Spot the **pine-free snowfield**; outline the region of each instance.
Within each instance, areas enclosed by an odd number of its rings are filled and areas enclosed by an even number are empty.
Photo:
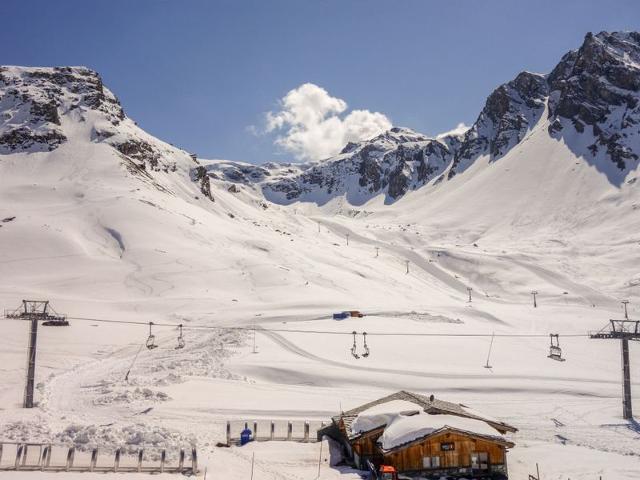
[[[0,434],[3,438],[108,445],[182,445],[197,441],[202,466],[216,477],[249,479],[252,452],[256,456],[254,479],[316,478],[320,444],[261,443],[241,448],[215,448],[224,438],[224,421],[247,418],[320,419],[401,388],[464,403],[519,427],[508,459],[512,478],[526,478],[538,462],[545,479],[640,479],[639,428],[621,419],[619,344],[586,339],[586,333],[623,314],[619,299],[631,298],[631,317],[638,317],[640,259],[632,192],[616,193],[586,165],[575,166],[556,141],[529,139],[540,161],[526,161],[527,174],[514,172],[521,159],[516,149],[491,167],[478,163],[478,175],[463,175],[444,185],[437,195],[414,192],[392,206],[383,206],[381,198],[357,209],[338,200],[321,208],[305,205],[261,207],[259,193],[246,189],[235,195],[213,181],[216,203],[194,198],[194,185],[165,178],[170,194],[126,175],[113,148],[90,142],[90,128],[46,156],[17,154],[0,162],[0,217],[17,217],[0,228],[0,302],[3,308],[16,308],[23,297],[49,299],[57,310],[73,317],[181,323],[186,326],[235,326],[344,332],[345,336],[256,331],[257,353],[253,354],[252,332],[185,329],[186,348],[175,351],[177,332],[174,328],[156,328],[159,349],[141,352],[126,383],[124,377],[148,332],[146,326],[71,320],[71,327],[39,329],[37,409],[21,410],[28,324],[3,319],[0,340]],[[380,336],[373,333],[541,334],[533,338],[495,337],[490,370],[484,368],[490,338]],[[368,332],[371,357],[355,360],[350,353],[351,331]],[[516,192],[529,189],[530,178],[543,178],[544,191],[519,196],[535,200],[535,209],[510,203]],[[548,333],[558,333],[567,361],[561,364],[548,359]],[[338,322],[329,319],[332,312],[355,308],[372,315]],[[322,462],[321,478],[358,478],[355,473],[343,473]],[[631,354],[634,392],[638,392],[639,350],[634,343]],[[620,217],[605,214],[610,203],[619,205]],[[60,478],[54,474],[28,474],[22,478]],[[536,310],[529,292],[540,291]],[[473,288],[471,304],[467,303],[467,287]],[[16,473],[2,473],[0,478],[17,478]]]
[[[386,253],[374,260],[372,248],[363,241],[337,247],[327,240],[319,241],[311,223],[296,234],[317,242],[309,257],[330,249],[370,284],[391,285],[388,296],[359,290],[350,275],[339,276],[333,268],[297,271],[295,262],[282,261],[281,268],[263,264],[241,266],[255,297],[229,298],[223,312],[175,313],[158,318],[156,312],[175,309],[173,297],[147,299],[153,311],[131,312],[126,304],[59,298],[53,305],[72,316],[141,321],[163,321],[212,326],[235,325],[256,326],[257,353],[253,353],[253,331],[185,330],[186,349],[174,350],[177,333],[174,328],[155,328],[160,347],[154,351],[142,350],[126,383],[123,378],[147,333],[147,327],[75,320],[69,328],[40,328],[38,356],[38,409],[21,410],[28,323],[3,320],[2,359],[4,381],[0,393],[3,438],[66,441],[83,437],[90,444],[165,444],[179,446],[197,440],[202,465],[213,477],[249,478],[251,457],[255,453],[255,478],[316,478],[320,444],[261,443],[244,447],[216,448],[215,443],[224,440],[224,422],[228,419],[274,418],[311,420],[328,418],[338,412],[399,389],[413,390],[466,404],[511,423],[521,430],[511,438],[518,444],[508,455],[512,478],[523,478],[539,463],[545,478],[640,478],[639,432],[621,418],[618,342],[587,340],[586,331],[600,328],[610,317],[621,315],[616,299],[556,274],[550,281],[543,264],[525,259],[511,262],[506,254],[476,253],[476,249],[441,245],[432,253],[416,252],[425,258],[424,269],[416,259],[410,275],[403,273],[398,251],[413,248],[376,241]],[[357,292],[357,301],[318,296],[293,297],[275,306],[263,297],[284,296],[290,282],[302,283],[296,276],[321,278]],[[566,363],[549,361],[547,337],[495,337],[489,370],[484,367],[491,337],[387,336],[378,334],[492,334],[543,334],[559,331]],[[484,290],[475,283],[471,304],[460,286],[470,270],[487,273],[494,285]],[[368,332],[370,358],[355,360],[351,355],[351,331]],[[366,317],[338,321],[328,318],[339,306],[370,312]],[[328,467],[326,445],[320,470],[321,478],[359,477]],[[543,292],[535,310],[525,288],[530,285]],[[338,331],[346,335],[269,332],[273,330]],[[159,279],[140,270],[138,284],[151,284]],[[19,292],[1,297],[4,304],[13,305],[21,296]],[[57,478],[54,474],[22,473],[21,478]],[[328,228],[320,236],[339,242],[339,234]],[[191,297],[183,302],[196,310],[200,300]],[[632,363],[640,362],[637,349],[632,348]],[[16,473],[4,473],[0,478],[15,478]],[[297,292],[314,286],[296,285]],[[172,275],[182,277],[189,267]],[[472,264],[468,271],[457,265]],[[175,283],[170,274],[162,279]],[[584,337],[561,336],[584,333]]]

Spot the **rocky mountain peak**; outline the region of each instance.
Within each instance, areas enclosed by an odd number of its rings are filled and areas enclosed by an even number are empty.
[[[633,32],[602,32],[596,35],[588,32],[581,47],[565,55],[549,76],[548,82],[550,87],[549,113],[550,123],[549,132],[559,138],[571,133],[570,126],[579,133],[588,133],[594,135],[594,141],[588,146],[589,152],[594,159],[604,156],[609,157],[622,172],[638,161],[638,155],[634,148],[640,121],[640,34]]]
[[[114,126],[118,125],[125,117],[123,110],[115,96],[103,86],[102,80],[96,72],[84,67],[62,67],[44,68],[22,67],[0,67],[0,103],[3,115],[0,121],[0,153],[9,153],[17,151],[50,151],[67,140],[62,128],[62,115],[75,115],[81,121],[88,110],[100,112],[103,117]]]
[[[176,172],[180,166],[190,174],[193,180],[199,184],[201,193],[213,200],[209,187],[209,178],[199,172],[188,154],[165,143],[146,133],[126,116],[117,98],[103,84],[101,77],[94,71],[85,67],[27,67],[5,66],[0,68],[0,154],[48,152],[75,141],[101,143],[114,148],[128,172],[163,190],[160,179],[152,174]]]
[[[516,78],[496,88],[488,97],[484,107],[475,123],[465,134],[459,147],[456,152],[452,167],[449,171],[448,177],[450,178],[468,168],[479,155],[490,155],[492,160],[498,159],[523,139],[525,134],[537,123],[545,107],[548,90],[546,79],[544,75],[522,71]]]

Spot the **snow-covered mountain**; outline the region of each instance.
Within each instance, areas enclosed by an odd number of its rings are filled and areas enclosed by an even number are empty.
[[[22,298],[49,299],[56,310],[72,315],[70,328],[43,328],[39,334],[36,409],[21,410],[27,323],[7,319],[0,337],[0,439],[77,444],[80,449],[151,445],[176,449],[196,437],[202,466],[229,479],[250,477],[253,451],[261,479],[317,477],[317,445],[269,442],[222,449],[227,419],[325,420],[340,410],[378,398],[390,390],[409,389],[476,406],[520,428],[509,458],[513,478],[524,478],[542,458],[546,474],[560,478],[637,478],[637,431],[619,418],[619,350],[615,342],[594,342],[583,335],[621,314],[619,299],[630,298],[630,316],[640,315],[640,198],[638,176],[639,36],[634,33],[588,35],[580,49],[567,54],[549,76],[524,72],[492,92],[473,127],[463,134],[432,138],[398,127],[367,141],[348,145],[335,158],[309,164],[254,164],[198,159],[146,133],[131,120],[97,74],[85,68],[0,68],[0,298],[3,308],[15,308]],[[548,360],[548,332],[560,332],[565,363]],[[359,475],[322,466],[321,479],[359,479]],[[359,308],[367,316],[335,322],[331,312]],[[184,324],[185,348],[176,349],[177,323]],[[150,328],[152,321],[157,350],[143,349]],[[363,352],[365,330],[371,355],[354,359],[350,348]],[[537,309],[530,304],[533,289],[539,292]]]
[[[198,162],[186,152],[175,148],[147,134],[126,116],[118,100],[103,84],[98,74],[84,67],[29,68],[21,67],[0,67],[0,108],[2,115],[0,122],[0,155],[24,153],[52,152],[62,146],[84,141],[110,148],[130,174],[153,184],[160,189],[171,188],[168,179],[189,172],[189,176],[198,183],[203,194],[213,200],[208,185],[208,179],[198,167]]]
[[[287,164],[269,163],[258,166],[244,163],[213,161],[206,166],[210,176],[215,179],[225,180],[235,183],[259,186],[265,197],[272,202],[286,204],[298,201],[310,201],[322,204],[337,196],[345,196],[350,204],[359,205],[384,192],[391,201],[403,195],[410,189],[418,188],[443,173],[452,160],[455,149],[460,141],[458,137],[452,136],[441,139],[432,139],[406,128],[394,128],[370,140],[346,145],[340,155],[324,161],[298,164]]]
[[[267,199],[281,204],[299,201],[323,203],[342,195],[352,204],[362,204],[378,195],[383,195],[389,204],[405,195],[409,191],[448,180],[463,172],[484,156],[494,162],[513,149],[521,146],[527,135],[540,123],[548,124],[548,136],[565,143],[574,155],[606,175],[611,183],[619,186],[631,171],[637,169],[640,146],[640,33],[601,33],[594,35],[589,33],[578,50],[567,53],[549,75],[524,72],[492,91],[473,126],[465,134],[430,138],[407,129],[395,128],[370,140],[347,145],[339,155],[320,162],[292,165],[276,165],[254,166],[230,162],[209,164],[207,168],[212,176],[237,183],[257,184]]]

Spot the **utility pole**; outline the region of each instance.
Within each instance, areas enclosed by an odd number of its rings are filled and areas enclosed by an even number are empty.
[[[471,303],[472,301],[472,297],[471,295],[472,289],[471,287],[467,287],[468,295],[468,303]]]
[[[623,407],[623,419],[628,420],[633,420],[632,405],[632,400],[630,374],[629,345],[629,340],[633,340],[640,341],[640,321],[629,320],[626,317],[625,320],[610,320],[610,330],[606,331],[602,330],[598,332],[590,334],[590,338],[595,339],[621,339],[621,352],[623,395],[622,401]]]
[[[628,320],[628,316],[627,305],[629,304],[629,300],[622,300],[621,302],[624,306],[624,315],[626,320]]]
[[[537,308],[537,302],[536,297],[538,293],[539,292],[535,290],[531,292],[531,293],[533,297],[533,304],[534,308]]]
[[[406,266],[406,274],[409,274],[409,262],[410,264],[409,260],[405,260]]]

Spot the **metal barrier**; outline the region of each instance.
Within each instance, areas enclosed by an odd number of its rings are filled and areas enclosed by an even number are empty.
[[[326,422],[322,421],[286,420],[253,420],[249,421],[235,420],[226,422],[226,444],[229,446],[240,442],[241,434],[242,430],[247,428],[251,430],[252,434],[251,439],[254,441],[293,441],[306,443],[308,442],[313,443],[317,442],[317,431],[325,426]]]
[[[74,446],[68,446],[40,443],[0,442],[0,471],[36,471],[59,472],[94,472],[107,473],[111,472],[128,473],[173,473],[187,475],[193,475],[198,473],[197,453],[195,445],[190,448],[191,452],[189,460],[184,448],[178,451],[178,464],[167,463],[167,449],[160,449],[159,460],[145,459],[144,447],[137,450],[137,457],[129,456],[129,460],[137,459],[127,465],[123,465],[126,455],[120,447],[109,453],[100,453],[99,448],[95,447],[85,452],[78,452]]]

